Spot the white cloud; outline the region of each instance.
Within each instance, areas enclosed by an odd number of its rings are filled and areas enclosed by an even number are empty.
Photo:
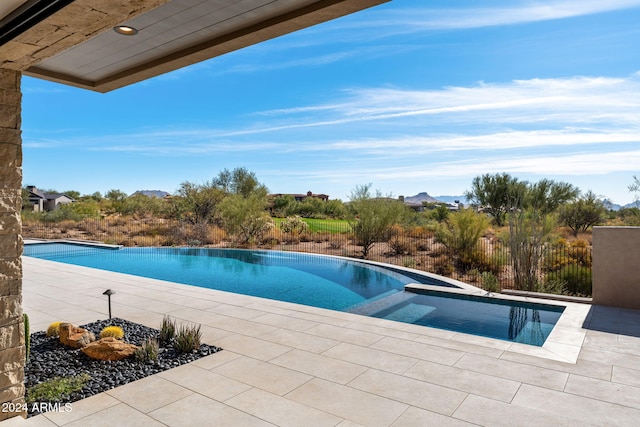
[[[579,77],[559,79],[542,79],[518,80],[506,83],[480,83],[470,87],[448,87],[437,90],[411,90],[392,88],[357,89],[349,91],[345,97],[331,104],[289,107],[260,113],[274,118],[268,126],[229,130],[223,136],[254,135],[263,133],[308,128],[328,128],[335,129],[364,122],[374,122],[382,128],[417,127],[433,133],[433,127],[459,123],[465,126],[480,125],[484,127],[527,127],[560,129],[572,126],[583,128],[594,126],[614,129],[640,126],[640,77],[635,74],[627,78]]]
[[[406,33],[410,32],[478,28],[522,24],[591,15],[640,7],[640,0],[555,0],[553,1],[521,1],[506,7],[484,7],[448,9],[440,9],[427,7],[398,9],[390,11],[371,11],[369,20],[361,20],[335,25],[344,28],[377,28],[380,35],[385,33],[379,29],[395,29],[395,33]]]

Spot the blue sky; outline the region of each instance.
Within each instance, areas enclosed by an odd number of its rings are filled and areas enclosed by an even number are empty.
[[[627,188],[640,168],[640,0],[519,0],[499,1],[397,0],[103,95],[27,77],[23,77],[23,184],[87,194],[117,189],[130,193],[144,188],[174,192],[184,180],[203,184],[224,168],[247,167],[274,193],[303,193],[309,190],[345,200],[355,186],[370,183],[384,193],[409,196],[425,190],[432,195],[461,195],[477,174],[505,172],[529,182],[545,178],[568,182],[624,205],[634,198]]]

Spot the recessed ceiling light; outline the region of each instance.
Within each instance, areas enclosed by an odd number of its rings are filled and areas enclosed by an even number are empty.
[[[114,31],[119,34],[128,36],[137,34],[138,30],[132,27],[128,26],[121,25],[113,28]]]

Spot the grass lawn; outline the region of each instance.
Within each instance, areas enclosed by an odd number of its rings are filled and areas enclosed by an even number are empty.
[[[309,231],[314,232],[328,232],[333,233],[350,232],[351,230],[348,221],[344,220],[326,219],[302,218],[302,220],[309,226]],[[272,218],[278,227],[286,219],[282,218]]]

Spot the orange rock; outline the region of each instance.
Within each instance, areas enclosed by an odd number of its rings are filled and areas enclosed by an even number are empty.
[[[132,356],[137,348],[137,346],[123,342],[113,337],[106,337],[88,344],[80,350],[90,358],[101,360],[107,360],[114,361],[123,359]]]
[[[59,325],[59,339],[62,344],[75,348],[82,348],[91,342],[95,341],[95,337],[93,333],[83,328],[77,327],[69,323],[63,323]]]

